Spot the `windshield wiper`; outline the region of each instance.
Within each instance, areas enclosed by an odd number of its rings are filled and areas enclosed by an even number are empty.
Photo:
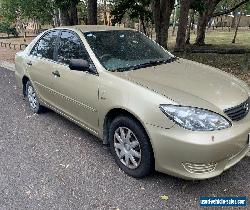
[[[144,63],[131,66],[127,67],[124,67],[110,70],[108,71],[117,72],[121,72],[126,71],[139,69],[148,67],[155,66],[163,64],[170,63],[178,59],[177,57],[172,57],[166,60],[159,60],[151,61]]]
[[[131,69],[134,70],[147,67],[160,65],[163,64],[170,63],[178,59],[176,58],[178,57],[172,57],[166,60],[159,60],[151,61],[146,63],[140,64],[133,66],[131,66]]]

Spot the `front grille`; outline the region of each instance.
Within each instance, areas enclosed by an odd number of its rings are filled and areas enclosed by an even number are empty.
[[[182,163],[182,164],[187,171],[191,173],[194,173],[199,174],[212,172],[215,168],[217,164],[215,163],[211,163],[207,164],[203,163],[193,163],[185,162],[187,163]]]
[[[227,115],[232,121],[237,121],[241,120],[249,113],[250,103],[250,97],[248,100],[237,106],[229,109],[224,110],[224,111]]]

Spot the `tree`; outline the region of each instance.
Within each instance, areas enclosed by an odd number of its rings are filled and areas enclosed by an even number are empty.
[[[113,24],[120,23],[125,15],[126,14],[128,14],[129,18],[133,20],[140,20],[141,26],[142,24],[143,31],[147,36],[148,34],[147,28],[146,26],[150,23],[148,22],[152,22],[152,13],[150,9],[150,6],[151,0],[119,0],[115,5],[112,11],[112,15],[114,16],[113,20]]]
[[[10,22],[6,21],[1,21],[0,24],[0,33],[7,33],[7,34],[9,38],[10,33],[11,34],[15,37],[18,37],[18,33],[15,27],[12,26]]]
[[[79,0],[75,0],[73,1],[71,0],[70,3],[70,12],[69,10],[70,16],[70,24],[73,25],[78,25],[78,11],[77,6],[79,2]]]
[[[223,8],[226,8],[221,11],[213,13],[212,17],[215,17],[225,15],[235,11],[235,10],[244,5],[250,2],[250,0],[241,0],[240,2],[234,1],[231,2],[232,6],[230,5],[226,5],[228,6]],[[230,1],[226,0],[226,4],[229,4],[229,2]],[[221,3],[225,3],[224,1]],[[229,7],[230,6],[232,7]]]
[[[202,0],[203,8],[200,12],[199,10],[199,16],[197,32],[196,44],[199,45],[204,45],[205,43],[206,28],[211,18],[214,17],[227,14],[234,11],[238,8],[249,2],[249,0],[231,1],[233,2],[230,1],[231,6],[226,8],[221,11],[216,11],[217,8],[222,8],[218,6],[221,1],[222,3],[222,0]]]
[[[55,0],[54,3],[55,7],[60,9],[60,19],[61,25],[77,25],[78,23],[78,13],[77,6],[80,1],[81,0]]]
[[[232,41],[233,44],[235,44],[237,36],[240,23],[242,15],[242,11],[241,11],[239,16],[238,21],[236,28],[234,37]]]
[[[174,9],[175,0],[135,0],[137,1],[129,0],[112,0],[115,5],[112,14],[114,15],[113,24],[121,22],[122,19],[127,13],[131,19],[139,19],[142,25],[144,33],[147,34],[146,26],[148,22],[153,21],[155,25],[156,37],[156,41],[161,45],[167,49],[168,35],[168,31],[170,23],[170,17],[172,13],[173,7]],[[152,14],[153,12],[153,20],[151,20]],[[151,4],[151,9],[150,7]]]
[[[155,28],[156,34],[156,41],[162,46],[166,48],[167,48],[168,38],[168,31],[170,23],[170,18],[174,7],[175,1],[176,0],[153,0],[152,4],[152,8],[154,17]]]
[[[52,18],[53,14],[53,5],[51,1],[52,0],[0,0],[1,5],[0,12],[3,17],[4,17],[4,21],[7,21],[13,24],[13,26],[17,28],[20,31],[25,32],[28,22],[32,20],[35,24],[35,32],[36,32],[40,25],[46,23],[51,23]]]
[[[178,50],[184,50],[186,41],[186,34],[188,22],[188,17],[190,5],[190,0],[181,0],[180,15],[180,19],[178,29],[176,41],[176,44],[175,49]]]
[[[197,31],[196,44],[199,45],[204,45],[205,43],[206,28],[212,16],[213,12],[214,12],[216,7],[221,0],[203,0],[204,2],[204,6],[202,11],[199,11],[199,15]]]
[[[191,11],[189,21],[187,33],[186,44],[188,44],[189,46],[190,42],[191,34],[191,30],[193,30],[193,26],[195,21],[195,13],[194,9],[191,9]]]
[[[87,24],[88,16],[88,9],[87,2],[85,1],[80,1],[78,5],[78,12],[79,20],[81,20],[85,23],[83,24]]]
[[[97,0],[88,0],[88,24],[91,25],[97,25]]]
[[[0,0],[1,2],[1,11],[2,15],[5,19],[13,22],[18,17],[22,19],[34,19],[41,22],[42,23],[46,23],[51,21],[53,12],[53,8],[51,0]]]

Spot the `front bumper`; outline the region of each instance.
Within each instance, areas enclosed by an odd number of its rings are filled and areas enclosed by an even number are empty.
[[[151,140],[155,158],[155,166],[156,170],[171,175],[186,179],[208,179],[219,175],[224,171],[228,169],[245,157],[249,150],[250,117],[250,113],[246,118],[238,122],[234,123],[232,127],[224,130],[205,132],[190,131],[182,128],[177,125],[169,129],[165,129],[151,125],[147,125],[147,129]]]

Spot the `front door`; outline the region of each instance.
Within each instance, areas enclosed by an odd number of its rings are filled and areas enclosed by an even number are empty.
[[[97,111],[98,103],[98,82],[99,78],[98,75],[90,74],[86,72],[70,70],[69,63],[71,59],[84,59],[90,62],[92,62],[81,40],[78,35],[74,32],[69,30],[64,30],[61,32],[60,39],[57,53],[57,65],[54,70],[59,74],[54,78],[53,90],[55,91],[55,96],[54,101],[57,107],[67,115],[70,116],[79,123],[79,122],[87,129],[97,134],[98,126],[98,109]]]

